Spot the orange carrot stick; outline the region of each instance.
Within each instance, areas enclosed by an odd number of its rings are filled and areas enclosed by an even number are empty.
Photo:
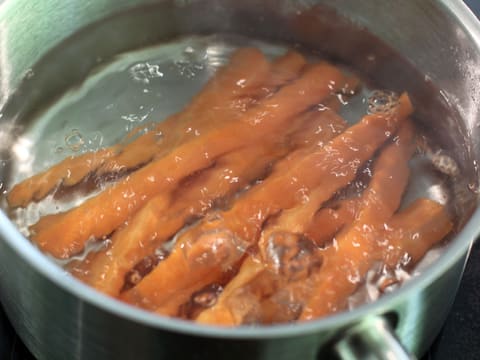
[[[78,157],[70,157],[42,173],[26,180],[13,187],[7,197],[10,207],[26,206],[31,200],[40,200],[60,184],[68,186],[75,185],[90,173],[100,168],[99,174],[124,170],[140,165],[149,161],[157,150],[158,145],[166,149],[172,142],[171,137],[178,136],[179,124],[189,122],[200,112],[218,106],[224,106],[239,97],[246,96],[263,84],[269,75],[270,65],[261,52],[253,48],[245,48],[237,51],[232,57],[229,65],[220,71],[191,102],[183,112],[172,116],[159,124],[152,130],[133,141],[122,149],[118,144],[95,152],[90,152]]]
[[[90,266],[89,277],[87,282],[98,290],[111,295],[117,295],[122,287],[125,275],[134,265],[182,228],[189,218],[201,216],[214,205],[215,200],[233,195],[259,177],[265,172],[269,162],[281,155],[280,151],[274,152],[271,146],[255,146],[241,149],[225,155],[219,159],[213,168],[206,170],[191,181],[179,187],[174,194],[168,193],[158,195],[149,201],[133,218],[128,225],[114,234],[111,240],[113,246],[96,255]]]
[[[413,202],[409,207],[395,215],[389,222],[389,226],[385,228],[383,234],[388,241],[380,243],[380,248],[382,252],[382,258],[387,266],[391,268],[395,268],[401,260],[405,260],[405,256],[408,256],[408,264],[402,263],[402,266],[406,266],[410,268],[418,262],[425,254],[431,248],[453,230],[453,225],[447,212],[444,206],[430,199],[420,198]]]
[[[233,266],[239,262],[246,248],[255,244],[260,228],[267,217],[281,209],[292,207],[298,202],[299,191],[316,187],[323,188],[323,195],[326,200],[337,190],[347,184],[354,178],[356,170],[361,164],[372,156],[377,147],[383,143],[412,110],[408,97],[404,95],[393,113],[380,115],[368,115],[359,123],[335,138],[323,148],[312,152],[287,172],[275,172],[259,186],[255,187],[237,201],[230,211],[219,214],[215,219],[203,222],[182,235],[169,258],[162,262],[136,286],[122,295],[123,300],[148,308],[160,307],[171,296],[194,283],[203,283],[202,279],[206,274],[215,273],[220,275],[224,269]]]
[[[258,146],[239,150],[220,158],[214,168],[205,172],[191,182],[177,189],[178,196],[166,194],[162,194],[152,199],[136,215],[125,228],[115,233],[111,241],[112,246],[95,255],[94,259],[89,258],[88,270],[89,274],[87,282],[99,290],[112,295],[117,295],[122,285],[125,274],[136,263],[146,256],[180,229],[185,223],[189,217],[203,215],[212,205],[215,200],[232,194],[260,176],[270,162],[281,156],[286,149],[272,150],[266,145],[258,151]],[[326,141],[336,135],[346,124],[340,117],[329,111],[320,112],[314,111],[300,116],[298,121],[305,124],[295,134],[304,133],[306,128],[323,127],[322,131],[311,132],[304,135],[316,143]],[[82,264],[77,264],[73,271],[83,268]],[[173,197],[176,201],[167,200]],[[81,273],[85,273],[85,268]]]
[[[248,256],[243,263],[238,273],[228,284],[220,295],[216,304],[212,307],[201,312],[196,320],[198,323],[227,326],[245,324],[248,317],[259,319],[258,309],[260,305],[259,299],[266,293],[266,288],[273,286],[272,278],[259,259],[254,256]]]
[[[409,173],[408,162],[414,150],[413,135],[413,129],[410,123],[406,122],[401,128],[393,143],[383,150],[375,164],[373,177],[368,187],[362,195],[362,202],[358,217],[352,225],[348,227],[337,236],[335,244],[325,250],[323,264],[318,276],[313,276],[315,285],[311,296],[307,301],[301,316],[302,319],[311,319],[323,315],[327,312],[333,312],[344,307],[348,297],[356,288],[372,265],[376,238],[374,234],[391,217],[398,207],[408,180]]]
[[[35,175],[19,183],[12,188],[6,197],[11,208],[26,206],[29,202],[41,200],[45,197],[57,186],[61,183],[67,186],[76,184],[86,177],[92,170],[98,168],[108,159],[114,156],[118,150],[118,144],[111,147],[93,152],[89,152],[76,157],[70,156],[58,164],[53,166],[44,172]]]
[[[326,242],[332,239],[336,233],[342,229],[346,225],[351,223],[354,219],[357,211],[358,203],[359,198],[347,198],[347,199],[340,201],[338,205],[334,208],[327,207],[319,210],[314,216],[311,223],[307,227],[304,232],[305,236],[315,242],[319,246],[324,246]]]
[[[266,319],[261,313],[269,310],[264,305],[262,310],[261,299],[268,297],[273,288],[277,291],[292,277],[297,278],[307,276],[322,260],[316,256],[314,247],[310,240],[300,238],[312,222],[317,210],[325,200],[322,188],[316,188],[309,194],[304,194],[304,203],[289,209],[285,210],[262,231],[258,244],[259,254],[249,255],[242,265],[238,274],[226,287],[219,297],[216,305],[200,314],[197,321],[202,323],[233,326],[244,324],[246,315],[253,321],[260,322],[269,318],[274,315],[265,315]]]
[[[309,296],[317,297],[316,284],[327,276],[330,288],[325,285],[323,291],[319,297],[319,301],[328,300],[331,307],[336,309],[343,305],[340,300],[347,301],[341,296],[356,286],[355,283],[365,267],[373,265],[363,258],[374,258],[370,242],[361,240],[365,237],[370,239],[371,234],[391,216],[400,203],[401,197],[408,180],[408,161],[413,151],[413,132],[410,122],[405,122],[393,142],[380,155],[375,165],[373,178],[361,197],[357,199],[341,201],[341,206],[353,206],[354,209],[347,209],[345,216],[346,220],[353,218],[355,207],[359,207],[360,211],[356,220],[339,234],[331,247],[317,255],[322,257],[323,261],[321,269],[312,273],[311,277],[295,281],[279,290],[269,298],[262,301],[261,308],[264,322],[271,323],[295,320],[299,313],[288,309],[301,309],[304,303]],[[302,314],[308,313],[310,308],[306,305]],[[318,214],[326,215],[321,210]],[[342,293],[338,288],[344,289]],[[337,263],[333,260],[338,258]],[[330,293],[325,296],[324,292]]]
[[[277,58],[273,61],[271,73],[266,81],[265,85],[258,88],[256,93],[252,97],[256,99],[271,95],[277,88],[287,84],[298,77],[302,69],[306,66],[307,62],[303,55],[294,50],[290,50],[285,54]]]
[[[308,229],[316,226],[320,227],[315,235],[316,240],[326,238],[325,234],[333,236],[337,229],[354,219],[358,199],[349,199],[340,201],[336,209],[326,208],[317,213],[317,209],[323,204],[322,189],[318,188],[305,195],[304,203],[290,209],[285,210],[263,230],[258,245],[261,256],[256,255],[249,255],[242,265],[238,274],[226,287],[213,307],[203,311],[196,320],[201,323],[228,326],[240,325],[245,323],[245,316],[250,321],[270,323],[298,315],[298,311],[290,312],[288,308],[279,311],[275,305],[268,301],[260,301],[269,296],[269,292],[276,292],[289,282],[288,277],[298,278],[307,275],[317,266],[321,263],[321,257],[316,255],[313,243],[308,244],[310,240],[301,238],[302,234],[308,235]]]
[[[321,148],[306,154],[304,149],[300,149],[286,158],[287,163],[291,166],[288,171],[280,163],[277,171],[261,186],[254,188],[244,197],[238,200],[225,219],[226,224],[238,237],[246,239],[255,239],[264,220],[270,215],[282,209],[290,208],[300,201],[312,188],[318,187],[322,192],[324,201],[328,200],[338,189],[347,185],[354,177],[359,166],[370,158],[376,150],[390,135],[412,110],[408,95],[401,96],[400,102],[394,114],[385,114],[367,115],[358,123],[345,131]],[[252,219],[256,220],[244,223],[245,219]],[[302,158],[297,158],[297,154],[301,154]]]
[[[294,82],[284,87],[275,94],[247,112],[239,122],[229,122],[223,126],[178,147],[166,156],[151,163],[106,190],[102,193],[88,200],[78,207],[64,213],[46,216],[31,228],[32,238],[42,250],[58,258],[66,258],[83,250],[86,241],[91,237],[100,238],[109,234],[143,206],[149,199],[161,192],[170,190],[176,186],[181,179],[203,168],[210,166],[216,157],[262,138],[267,134],[288,126],[287,120],[324,98],[337,87],[341,87],[343,82],[343,74],[336,68],[324,62],[310,69]]]
[[[400,263],[404,255],[410,256],[409,266],[413,265],[436,243],[445,237],[452,229],[452,223],[443,206],[430,200],[424,199],[419,199],[411,206],[397,215],[393,216],[386,226],[389,230],[384,231],[380,229],[364,236],[362,240],[371,242],[372,252],[368,259],[364,259],[361,263],[356,262],[355,270],[349,265],[342,269],[354,277],[354,278],[338,274],[334,277],[331,266],[320,271],[323,275],[313,291],[314,295],[305,306],[300,319],[308,320],[327,315],[345,309],[347,299],[355,290],[358,285],[357,277],[363,277],[370,268],[377,262],[383,260],[387,266],[393,267]],[[331,262],[337,266],[346,265],[345,261],[339,261],[338,257],[341,253],[354,263],[351,252],[344,249],[331,256],[336,259]]]
[[[279,58],[269,68],[261,52],[255,49],[248,48],[239,50],[232,58],[230,66],[224,69],[222,74],[216,76],[217,81],[211,81],[202,92],[202,96],[197,96],[179,116],[174,116],[161,123],[153,130],[127,145],[122,152],[111,161],[105,163],[98,171],[99,176],[105,173],[116,172],[121,168],[130,169],[146,163],[155,157],[157,158],[163,156],[177,146],[222,124],[222,122],[238,119],[253,102],[259,100],[274,91],[276,87],[280,86],[298,77],[300,71],[306,62],[302,55],[292,51]],[[270,73],[265,72],[271,68]]]

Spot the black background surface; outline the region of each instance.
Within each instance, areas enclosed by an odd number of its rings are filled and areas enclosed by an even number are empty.
[[[442,360],[461,359],[469,360],[480,359],[480,240],[474,244],[461,285],[451,312],[442,331],[429,351],[422,360]],[[9,323],[3,311],[0,306],[0,360],[35,360],[21,342]],[[465,0],[476,14],[480,16],[480,0]]]

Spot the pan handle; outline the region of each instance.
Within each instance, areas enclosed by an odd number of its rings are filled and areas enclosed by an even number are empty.
[[[365,360],[413,360],[417,358],[409,353],[402,345],[396,336],[393,329],[385,318],[380,316],[375,316],[364,320],[346,331],[340,339],[333,344],[332,350],[339,359],[344,360],[364,359]]]

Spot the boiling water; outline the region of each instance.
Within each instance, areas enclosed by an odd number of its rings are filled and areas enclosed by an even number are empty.
[[[93,70],[85,80],[39,112],[12,147],[13,160],[8,184],[15,184],[21,180],[47,168],[68,156],[77,155],[130,139],[125,139],[125,135],[135,129],[140,134],[151,129],[152,123],[157,122],[180,110],[219,68],[226,63],[234,50],[241,46],[255,46],[272,58],[285,52],[286,46],[231,36],[194,36],[177,39],[157,46],[118,55],[112,61]],[[442,204],[450,204],[453,195],[451,176],[457,176],[458,168],[454,160],[443,150],[430,143],[422,148],[412,162],[412,177],[405,198],[405,204],[420,196],[431,198]],[[59,198],[57,194],[51,194],[43,201],[10,212],[12,218],[24,234],[28,236],[28,226],[36,222],[41,216],[62,211],[77,205],[103,188],[107,182],[88,195],[80,190]],[[371,88],[364,86],[359,94],[350,99],[345,98],[340,113],[349,123],[355,123],[368,109],[372,94]],[[351,300],[352,307],[364,302],[373,300],[380,295],[377,285],[380,275],[371,273],[366,284]],[[436,248],[428,254],[414,273],[417,274],[442,253]],[[392,275],[403,281],[410,278],[411,274],[402,272]],[[87,251],[105,244],[92,242]],[[35,80],[35,73],[30,77]]]

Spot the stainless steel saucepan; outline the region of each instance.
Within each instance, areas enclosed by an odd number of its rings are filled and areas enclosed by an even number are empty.
[[[480,155],[480,24],[460,0],[367,0],[107,0],[85,1],[63,0],[0,0],[0,191],[6,192],[13,164],[12,147],[42,108],[76,85],[96,68],[104,66],[118,54],[164,42],[186,35],[230,34],[275,44],[295,44],[351,66],[380,86],[409,91],[415,101],[420,127],[440,144],[457,163],[462,173],[448,186],[454,189],[451,201],[457,209],[460,227],[438,259],[419,276],[394,292],[354,310],[311,322],[267,327],[216,328],[155,316],[102,295],[69,276],[23,237],[4,212],[0,213],[0,299],[18,334],[35,356],[42,359],[250,359],[387,358],[409,354],[421,356],[438,333],[453,301],[471,244],[480,232],[480,211],[478,207],[478,163]],[[30,153],[46,151],[40,144],[29,148]]]

